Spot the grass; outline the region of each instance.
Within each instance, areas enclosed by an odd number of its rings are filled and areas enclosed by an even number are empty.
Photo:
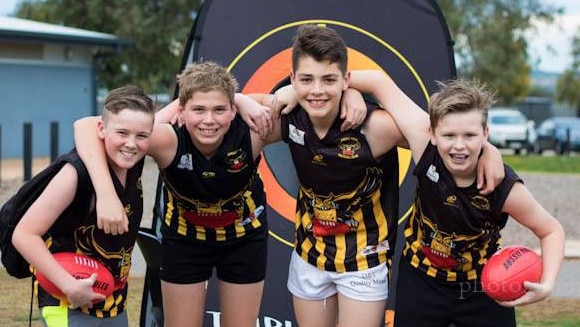
[[[31,278],[21,279],[16,279],[7,274],[4,268],[0,268],[0,307],[0,326],[5,327],[15,327],[28,326],[31,291]],[[139,318],[144,279],[143,277],[131,277],[129,290],[128,305],[129,327],[139,327]],[[32,315],[32,327],[43,327],[39,317],[39,312],[36,300],[34,299]]]
[[[577,154],[569,156],[565,155],[560,156],[552,155],[507,155],[503,155],[504,162],[512,167],[517,172],[532,172],[553,173],[576,174],[580,174],[580,155]]]
[[[550,298],[542,302],[527,306],[517,308],[517,316],[518,326],[529,327],[541,327],[550,326],[565,327],[580,326],[580,313],[578,309],[580,305],[580,299]],[[27,326],[30,301],[30,279],[16,279],[8,275],[4,269],[0,268],[0,310],[0,327],[18,327]],[[131,277],[128,302],[129,306],[128,314],[130,327],[139,327],[139,317],[144,278],[140,277]],[[36,301],[34,302],[32,327],[42,327],[39,317]]]

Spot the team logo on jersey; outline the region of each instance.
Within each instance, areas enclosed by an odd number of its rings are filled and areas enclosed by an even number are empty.
[[[118,248],[111,248],[111,245],[106,240],[108,236],[103,236],[103,232],[97,229],[95,225],[82,226],[75,231],[76,246],[80,252],[86,255],[98,258],[110,268],[115,278],[115,289],[119,289],[123,287],[129,276],[131,264],[131,254],[133,249],[133,245],[122,246]]]
[[[241,171],[247,167],[248,166],[247,161],[247,154],[243,151],[241,149],[237,149],[235,150],[227,153],[225,161],[229,167],[226,171],[236,173]]]
[[[361,144],[357,137],[345,137],[341,139],[338,145],[338,146],[341,152],[337,155],[340,157],[346,159],[355,159],[359,157],[360,156],[355,152],[361,148]]]
[[[181,156],[180,161],[177,167],[178,169],[193,170],[192,155],[191,153],[188,153]]]
[[[215,178],[215,172],[211,171],[205,171],[201,173],[202,178],[205,179],[210,179]]]
[[[299,129],[295,126],[293,124],[289,124],[289,138],[295,143],[296,143],[300,145],[305,145],[304,140],[305,132]]]
[[[426,176],[432,181],[436,183],[437,183],[439,179],[439,175],[434,165],[430,165],[426,173]]]
[[[324,162],[324,158],[323,154],[317,154],[313,156],[312,163],[324,166],[328,165]]]
[[[490,209],[490,205],[489,200],[485,197],[480,195],[476,195],[471,198],[471,202],[472,206],[480,210],[489,211]]]
[[[457,196],[455,195],[449,195],[448,197],[447,195],[446,202],[444,204],[449,206],[458,207],[457,203]]]

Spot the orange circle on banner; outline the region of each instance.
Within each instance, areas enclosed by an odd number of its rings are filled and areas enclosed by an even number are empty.
[[[242,92],[246,94],[253,93],[268,93],[282,81],[289,76],[291,68],[291,49],[286,49],[274,55],[260,66],[248,80]],[[263,180],[269,206],[286,219],[293,222],[295,213],[296,199],[285,190],[280,184],[265,160],[261,160],[259,166],[259,170]],[[353,49],[348,48],[348,70],[383,70],[380,66],[367,56]],[[410,151],[403,149],[399,149],[399,184],[401,184],[407,174],[411,160],[411,156]]]

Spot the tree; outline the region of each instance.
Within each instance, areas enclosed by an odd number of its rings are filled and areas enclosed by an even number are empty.
[[[564,71],[564,72],[558,79],[556,86],[556,99],[557,101],[566,103],[576,108],[576,115],[580,118],[580,27],[579,27],[572,39],[571,48],[572,62],[570,67]]]
[[[104,56],[99,60],[98,75],[98,84],[109,89],[128,83],[137,84],[149,92],[161,92],[168,93],[175,82],[175,76],[178,72],[188,34],[194,20],[195,14],[203,0],[49,0],[41,1],[29,0],[21,3],[17,13],[17,17],[56,24],[113,34],[122,38],[130,39],[134,42],[133,46],[114,56]]]
[[[531,86],[531,67],[527,50],[528,43],[525,37],[525,32],[533,28],[533,22],[538,21],[552,23],[555,15],[561,13],[563,9],[552,6],[542,6],[539,0],[437,0],[446,20],[452,37],[455,41],[455,51],[459,62],[458,73],[460,77],[467,78],[475,77],[485,82],[497,90],[498,102],[507,105],[511,104],[520,97],[528,94]]]

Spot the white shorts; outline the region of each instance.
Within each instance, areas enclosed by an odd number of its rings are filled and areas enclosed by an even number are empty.
[[[388,269],[385,263],[363,271],[335,273],[321,270],[305,261],[294,251],[292,251],[287,286],[290,292],[295,296],[303,299],[315,301],[319,300],[323,300],[339,293],[349,298],[359,301],[379,301],[387,299],[388,295],[388,284],[387,277]]]

